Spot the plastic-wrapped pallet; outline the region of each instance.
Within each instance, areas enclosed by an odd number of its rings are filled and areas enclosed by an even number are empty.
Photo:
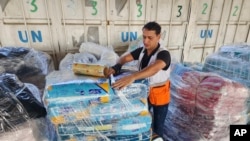
[[[220,48],[219,51],[211,55],[206,58],[205,63],[203,67],[203,71],[210,72],[214,72],[220,75],[228,78],[241,83],[247,86],[248,87],[250,87],[250,67],[249,69],[250,63],[250,45],[246,45],[243,44],[239,45],[225,45]]]
[[[45,117],[46,115],[46,110],[43,105],[44,104],[40,103],[34,95],[39,95],[39,93],[40,93],[38,89],[37,90],[38,93],[34,94],[30,91],[30,89],[35,90],[32,84],[26,84],[25,86],[25,83],[21,82],[15,74],[2,73],[1,75],[0,73],[0,88],[3,93],[13,93],[16,98],[17,98],[18,102],[20,102],[28,114],[29,118],[34,118]],[[2,104],[5,105],[9,105],[11,108],[11,105],[9,104]],[[38,99],[41,99],[39,96]],[[17,118],[20,116],[16,116]],[[5,102],[4,99],[3,102]]]
[[[46,110],[43,106],[41,102],[40,92],[38,88],[34,85],[29,83],[23,83],[19,80],[15,74],[2,73],[0,76],[0,133],[0,141],[21,141],[19,140],[27,141],[36,141],[34,134],[42,131],[40,130],[33,130],[31,121],[38,120],[38,118],[46,117]],[[46,139],[45,135],[41,135],[45,137]]]
[[[220,76],[214,73],[208,73],[194,70],[187,66],[180,64],[172,64],[172,69],[170,77],[171,85],[171,102],[169,106],[169,110],[165,124],[166,130],[165,135],[169,141],[174,141],[178,140],[180,141],[184,141],[188,140],[197,141],[213,140],[228,141],[229,139],[229,125],[234,124],[247,124],[249,114],[247,108],[247,100],[249,96],[247,87],[246,87],[241,84]]]
[[[25,83],[29,83],[33,84],[37,87],[38,87],[42,92],[45,86],[45,76],[54,69],[54,65],[52,59],[47,53],[35,50],[36,49],[21,47],[1,47],[0,50],[0,72],[3,73],[11,73],[17,75],[17,76],[21,81]]]
[[[141,80],[137,81],[121,91],[115,91],[111,88],[109,79],[105,78],[95,77],[80,75],[76,75],[71,71],[55,71],[49,74],[46,78],[46,88],[44,96],[49,118],[56,128],[58,140],[71,140],[69,139],[84,140],[91,138],[97,139],[99,140],[107,138],[111,140],[122,140],[125,138],[129,139],[142,137],[142,140],[149,140],[150,135],[151,119],[147,106],[147,100],[148,84],[147,80]]]
[[[36,139],[33,135],[33,131],[31,130],[33,130],[30,125],[28,121],[25,122],[19,125],[15,125],[13,130],[9,131],[5,131],[4,133],[0,133],[0,140],[3,141],[21,141],[19,140],[24,141],[36,141]]]

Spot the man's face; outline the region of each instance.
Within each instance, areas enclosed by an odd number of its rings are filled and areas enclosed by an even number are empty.
[[[155,34],[157,33],[153,30],[151,30],[143,29],[143,41],[145,48],[151,50],[155,49],[158,45],[158,43],[160,39],[160,34],[158,35]]]

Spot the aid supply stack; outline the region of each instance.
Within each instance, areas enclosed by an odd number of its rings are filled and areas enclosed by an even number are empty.
[[[2,73],[0,76],[0,109],[1,113],[0,114],[0,140],[7,141],[11,140],[14,141],[22,140],[27,141],[34,141],[37,139],[33,134],[41,131],[39,130],[33,130],[31,124],[37,121],[38,122],[38,118],[45,117],[46,115],[46,110],[41,102],[40,91],[35,85],[27,83],[23,83],[19,80],[15,74]]]
[[[0,140],[7,141],[29,141],[42,140],[46,138],[48,130],[43,130],[47,125],[43,122],[47,112],[42,102],[41,98],[45,84],[45,77],[50,71],[54,70],[53,62],[51,58],[47,53],[30,48],[22,47],[1,47],[0,50],[0,112]],[[43,127],[39,126],[39,128],[33,128],[38,125],[42,125]]]
[[[245,86],[239,83],[223,77],[218,75],[214,73],[209,73],[195,70],[191,67],[176,63],[178,64],[172,64],[171,79],[170,77],[171,85],[171,98],[172,100],[169,106],[169,110],[165,124],[166,124],[166,130],[165,134],[168,140],[172,141],[179,140],[188,140],[197,141],[212,140],[229,141],[229,125],[238,124],[247,124],[249,117],[248,105],[247,101],[249,97],[248,90]]]
[[[151,134],[150,130],[151,124],[151,117],[148,110],[147,105],[148,81],[145,79],[139,80],[120,91],[112,89],[110,79],[98,75],[96,76],[86,75],[86,70],[81,74],[69,69],[65,69],[63,70],[55,71],[49,74],[46,78],[46,89],[44,95],[44,104],[45,102],[48,113],[48,117],[54,126],[56,131],[57,140],[65,141],[74,140],[80,141],[85,140],[89,141],[96,140],[111,140],[115,141],[120,140],[120,141],[127,140],[141,140],[146,141],[150,140]],[[90,71],[94,68],[98,67],[98,65],[84,62],[84,64],[79,66],[84,68],[87,66]],[[75,64],[82,64],[78,61],[82,60],[78,58],[77,61],[70,61],[65,59],[63,62],[67,64],[72,64],[71,69],[73,69]],[[127,74],[116,76],[115,79],[122,77]],[[59,68],[67,68],[65,64]],[[83,54],[87,52],[79,52]]]
[[[250,45],[244,44],[236,44],[232,45],[227,45],[221,46],[219,50],[215,53],[207,57],[204,64],[203,71],[208,72],[213,72],[233,80],[243,84],[250,88],[250,67],[249,69],[250,63]]]
[[[1,47],[0,50],[0,73],[8,73],[15,74],[21,82],[34,84],[37,88],[38,87],[41,92],[42,93],[45,86],[45,76],[50,72],[54,70],[54,64],[52,59],[47,53],[33,49],[34,48],[20,47]]]

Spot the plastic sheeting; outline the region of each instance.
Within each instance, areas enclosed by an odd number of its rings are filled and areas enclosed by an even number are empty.
[[[38,138],[34,136],[34,133],[38,134],[39,133],[43,134],[39,139],[47,139],[47,135],[45,135],[50,133],[44,133],[49,130],[39,130],[45,128],[38,127],[35,131],[32,125],[41,122],[37,118],[42,118],[46,116],[46,110],[41,102],[41,97],[39,89],[35,85],[28,83],[23,83],[19,80],[15,74],[1,73],[0,76],[0,134],[0,140],[3,141],[34,141],[38,140]],[[45,127],[48,125],[44,122],[40,123]]]
[[[229,125],[234,124],[246,124],[248,119],[247,102],[248,97],[249,99],[248,89],[242,85],[231,80],[222,77],[213,73],[207,73],[199,71],[194,70],[187,66],[180,64],[172,64],[172,69],[170,81],[171,81],[171,102],[169,106],[169,109],[165,124],[166,131],[164,136],[171,141],[184,141],[188,140],[193,141],[218,141],[216,140],[225,141],[229,141]]]
[[[19,80],[16,76],[15,74],[2,73],[1,75],[0,73],[0,87],[2,92],[5,93],[13,93],[16,98],[17,98],[18,102],[20,102],[24,108],[23,111],[27,111],[28,114],[30,118],[34,118],[45,117],[46,115],[46,110],[42,104],[34,96],[31,92],[29,88],[25,86],[29,86],[31,85],[26,85]],[[0,103],[4,106],[9,106],[11,107],[17,104],[17,103],[10,104],[2,103]],[[13,116],[12,116],[13,118],[16,117],[18,120],[19,116]],[[7,102],[5,101],[3,100],[3,102]],[[40,97],[39,99],[41,99]],[[4,97],[3,98],[4,100]]]
[[[45,86],[45,76],[54,69],[54,65],[52,60],[50,56],[47,53],[35,50],[30,48],[20,47],[1,47],[0,50],[0,72],[3,73],[7,73],[16,74],[17,76],[22,82],[34,84],[36,86],[41,90],[43,90]]]
[[[76,75],[71,71],[54,71],[46,77],[46,88],[44,96],[44,99],[48,113],[48,117],[52,123],[56,128],[56,132],[58,140],[78,140],[80,141],[89,139],[96,140],[146,140],[150,140],[151,134],[150,130],[151,124],[151,117],[147,107],[148,81],[143,79],[137,81],[126,88],[120,91],[113,90],[110,85],[110,80],[106,78],[93,77],[81,75]],[[114,78],[117,79],[123,75],[121,75]]]
[[[207,57],[204,64],[203,71],[209,72],[213,72],[243,84],[250,88],[250,45],[240,44],[238,45],[225,45],[220,48],[219,51]]]
[[[90,42],[84,42],[86,43],[82,43],[79,50],[80,53],[89,53],[93,55],[97,58],[98,61],[93,64],[98,64],[102,65],[111,66],[115,65],[117,61],[119,58],[119,57],[114,51],[112,47],[108,47],[97,44]]]
[[[102,77],[106,77],[105,75],[108,68],[116,64],[117,60],[118,60],[118,56],[113,50],[113,49],[97,44],[89,42],[82,43],[82,44],[79,50],[80,52],[81,53],[76,53],[74,54],[68,53],[62,60],[59,65],[59,70],[72,70],[77,74],[89,75]]]

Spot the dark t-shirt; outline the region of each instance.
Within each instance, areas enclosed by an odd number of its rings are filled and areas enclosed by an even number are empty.
[[[164,50],[160,51],[157,55],[156,59],[163,60],[166,64],[166,65],[163,69],[163,70],[167,70],[169,68],[171,60],[170,54],[167,50]],[[160,46],[159,44],[158,47],[148,56],[146,52],[146,50],[144,50],[144,55],[141,62],[140,67],[142,69],[148,66],[148,64],[152,55],[154,55],[159,48]],[[138,48],[135,50],[131,52],[131,54],[134,60],[138,60],[141,52],[143,49],[143,47],[139,47],[141,48]]]

